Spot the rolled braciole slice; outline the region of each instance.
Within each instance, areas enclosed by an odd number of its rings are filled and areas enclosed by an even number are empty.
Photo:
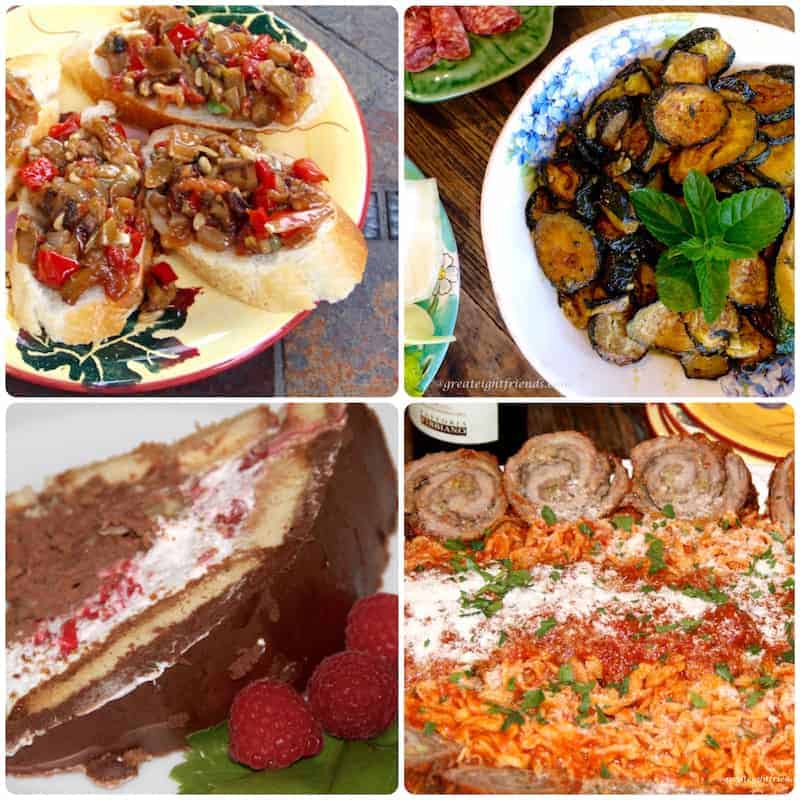
[[[794,532],[794,452],[792,452],[776,464],[770,477],[768,503],[768,512],[770,517],[774,522],[782,527],[785,533],[790,534]]]
[[[666,507],[670,507],[670,515],[683,519],[702,519],[717,518],[726,513],[739,513],[755,506],[756,496],[750,473],[741,457],[720,442],[713,442],[701,434],[690,436],[659,437],[641,442],[630,452],[633,466],[632,489],[628,501],[632,506],[643,513],[662,513]]]
[[[544,507],[550,508],[558,520],[594,519],[607,516],[619,505],[629,488],[629,477],[618,459],[597,449],[589,437],[573,430],[537,436],[529,439],[518,453],[508,460],[504,474],[504,486],[510,503],[519,515],[529,521],[541,518]]]
[[[506,513],[507,504],[497,460],[493,455],[463,449],[451,452],[431,454],[406,465],[405,491],[406,526],[410,533],[427,535],[438,538],[467,540],[479,538]]]

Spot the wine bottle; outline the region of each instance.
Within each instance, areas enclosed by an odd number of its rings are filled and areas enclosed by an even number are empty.
[[[450,451],[462,448],[488,452],[496,456],[501,464],[518,451],[527,438],[527,404],[482,402],[478,403],[413,403],[408,408],[410,435],[406,440],[406,460],[414,460],[430,453]]]

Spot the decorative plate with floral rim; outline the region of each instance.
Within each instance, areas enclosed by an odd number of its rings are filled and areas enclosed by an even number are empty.
[[[560,311],[555,291],[539,267],[525,221],[525,204],[535,183],[538,165],[552,153],[560,126],[576,121],[584,104],[603,89],[617,72],[637,57],[663,57],[671,44],[693,28],[715,27],[737,52],[731,71],[793,61],[796,45],[793,32],[754,20],[732,16],[686,12],[648,15],[626,19],[591,32],[565,49],[538,75],[507,120],[489,160],[483,186],[481,222],[484,248],[497,302],[512,337],[535,369],[560,392],[574,396],[786,396],[794,387],[794,360],[792,355],[778,355],[755,367],[743,367],[718,380],[687,379],[675,357],[651,352],[641,361],[622,368],[604,361],[594,353],[585,331],[577,330]]]
[[[457,248],[452,228],[443,206],[440,201],[439,212],[443,249],[440,262],[438,279],[431,298],[416,303],[427,312],[434,322],[434,336],[452,336],[455,328],[459,305],[460,283],[460,270]],[[406,391],[415,396],[421,396],[426,391],[445,358],[449,344],[445,342],[418,346],[405,346]],[[405,157],[405,180],[420,180],[426,177],[408,157]],[[409,380],[409,366],[421,376],[417,381]]]
[[[5,350],[7,370],[12,376],[55,389],[83,392],[145,392],[199,380],[239,364],[272,345],[310,314],[272,314],[236,301],[205,285],[176,255],[168,260],[178,274],[181,291],[176,306],[155,314],[134,312],[121,334],[92,345],[69,346],[19,329],[10,310],[7,314]],[[360,109],[343,75],[323,51],[276,15],[255,6],[190,6],[190,14],[224,24],[238,23],[259,34],[267,33],[306,52],[325,82],[324,107],[311,124],[268,134],[268,147],[298,157],[312,157],[329,177],[328,191],[354,220],[363,223],[369,199],[370,167],[369,143]],[[80,34],[102,30],[120,22],[120,7],[62,5],[18,7],[6,14],[6,57],[39,52],[50,54],[56,70],[60,53]],[[62,75],[59,99],[62,111],[80,110],[92,103],[86,95]],[[15,203],[10,203],[6,223],[6,248],[11,249]]]
[[[422,103],[440,102],[484,88],[505,78],[521,69],[538,57],[548,44],[552,34],[554,9],[548,6],[515,6],[523,18],[523,24],[513,32],[488,36],[468,34],[471,52],[469,57],[460,61],[441,60],[426,70],[417,73],[405,72],[405,97],[409,100]]]

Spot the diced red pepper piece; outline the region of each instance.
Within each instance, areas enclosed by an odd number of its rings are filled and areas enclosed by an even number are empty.
[[[117,122],[112,122],[111,126],[118,134],[123,140],[127,140],[127,133],[125,129],[121,123]]]
[[[268,47],[274,41],[272,37],[267,34],[262,35],[258,36],[257,40],[251,46],[249,50],[249,55],[253,58],[260,60],[266,60],[269,56]]]
[[[197,37],[197,33],[194,28],[180,21],[166,34],[173,46],[177,54],[181,55],[185,46],[188,42],[194,41]]]
[[[260,63],[258,60],[248,57],[244,57],[241,62],[241,71],[245,80],[255,80],[261,78],[260,67]],[[230,64],[227,66],[234,66]]]
[[[184,75],[181,75],[179,79],[179,83],[183,90],[184,97],[187,102],[194,105],[200,104],[206,102],[205,96],[194,88],[188,81]]]
[[[151,273],[162,286],[167,285],[177,280],[177,275],[169,263],[162,261],[151,266]]]
[[[38,281],[51,288],[58,288],[62,286],[68,277],[81,267],[77,260],[64,256],[52,250],[42,248],[38,251],[36,264]]]
[[[80,125],[80,114],[76,112],[69,115],[65,120],[54,125],[49,130],[48,135],[53,138],[60,140],[66,139],[73,133],[79,129]]]
[[[294,70],[299,76],[307,78],[314,76],[314,69],[309,59],[302,53],[294,50],[291,55],[292,63]]]
[[[130,247],[130,257],[134,259],[136,258],[141,250],[144,238],[144,234],[137,229],[130,226],[128,230],[131,242]]]
[[[42,156],[29,163],[20,170],[19,175],[21,181],[31,190],[38,190],[51,181],[58,175],[58,171],[55,165],[45,156]]]
[[[65,657],[78,648],[77,623],[76,619],[72,618],[63,623],[60,630],[59,643],[60,656]]]
[[[104,250],[105,256],[109,264],[114,270],[127,274],[133,274],[138,270],[139,266],[134,259],[130,257],[122,247],[118,246],[106,246]]]
[[[267,161],[263,159],[257,159],[255,163],[256,173],[259,185],[255,191],[253,198],[255,206],[269,211],[271,204],[268,194],[269,190],[274,190],[277,186],[277,179],[275,173],[269,165]]]
[[[292,167],[292,174],[301,180],[311,183],[319,183],[328,180],[327,176],[323,173],[319,167],[312,159],[306,158],[302,158],[293,162]]]
[[[268,215],[264,208],[260,206],[256,208],[248,211],[250,224],[254,234],[257,239],[261,239],[268,238],[270,234],[266,227],[268,219]]]
[[[130,48],[129,65],[130,70],[137,72],[145,71],[145,65],[137,49]]]

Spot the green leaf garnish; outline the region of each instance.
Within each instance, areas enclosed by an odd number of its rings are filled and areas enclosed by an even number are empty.
[[[638,189],[631,192],[630,197],[638,217],[650,233],[668,248],[660,257],[656,269],[656,281],[659,298],[670,310],[681,312],[702,308],[705,320],[710,323],[717,319],[726,303],[729,286],[729,265],[731,260],[753,257],[776,239],[783,228],[786,216],[784,197],[774,189],[762,187],[746,190],[718,202],[713,184],[707,176],[692,169],[683,182],[683,195],[685,206],[669,195],[653,189]]]
[[[666,517],[671,519],[675,519],[675,514],[674,507],[670,504],[666,504],[662,509],[662,514]]]
[[[548,525],[554,525],[557,521],[557,516],[549,506],[543,506],[542,508],[541,515],[543,519]]]

